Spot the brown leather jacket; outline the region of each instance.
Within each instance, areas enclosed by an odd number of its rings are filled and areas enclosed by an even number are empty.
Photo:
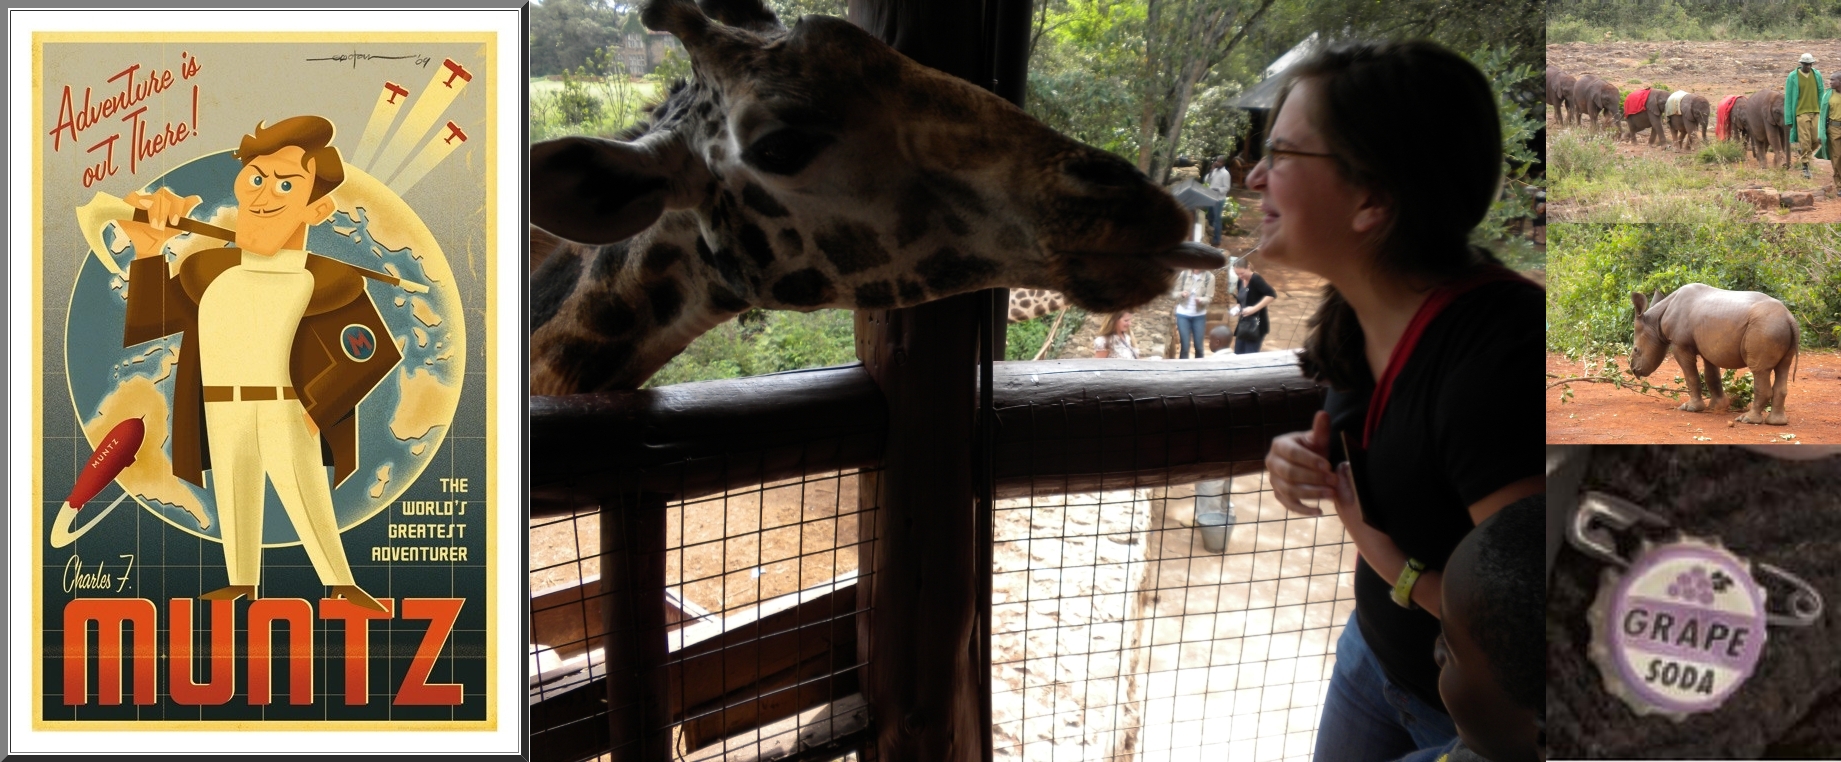
[[[305,266],[316,284],[292,344],[289,374],[299,399],[322,433],[322,461],[333,464],[335,487],[357,469],[356,405],[397,365],[402,356],[363,284],[368,277],[395,284],[396,278],[309,253]],[[195,333],[199,300],[217,276],[241,262],[241,249],[224,248],[196,252],[185,259],[176,275],[168,275],[163,257],[138,258],[130,264],[124,336],[124,348],[177,333]],[[210,468],[199,354],[181,346],[171,416],[173,474],[202,487],[204,470]],[[373,354],[359,361],[339,347],[344,328],[354,324],[367,327],[375,339]]]

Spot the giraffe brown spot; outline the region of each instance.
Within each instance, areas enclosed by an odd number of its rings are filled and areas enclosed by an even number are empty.
[[[836,267],[839,274],[848,275],[886,264],[891,260],[890,255],[881,245],[874,230],[866,225],[849,222],[836,222],[827,228],[815,234],[814,243]]]
[[[634,359],[635,353],[631,343],[623,341],[607,341],[584,337],[572,337],[559,342],[555,352],[558,357],[557,363],[576,370],[572,391],[583,392],[602,389],[610,385],[625,372]]]
[[[786,252],[788,257],[795,257],[803,253],[804,245],[803,239],[798,229],[789,227],[781,230],[778,234],[780,250]]]
[[[971,185],[953,176],[935,174],[928,176],[927,182],[955,208],[976,216],[985,216],[988,212],[982,195]]]
[[[709,115],[713,106],[710,102],[705,101],[697,107],[696,113],[699,118],[707,118]]]
[[[574,247],[566,247],[549,258],[531,277],[531,330],[534,331],[546,324],[557,314],[579,281],[583,263],[579,251]]]
[[[769,218],[776,218],[786,216],[789,211],[764,189],[757,184],[750,182],[744,186],[742,194],[743,203],[748,207]]]
[[[1028,318],[1027,314],[1024,310],[1014,307],[1013,306],[1009,313],[1009,318],[1010,322],[1020,322]]]
[[[906,305],[911,305],[921,302],[925,297],[925,291],[921,283],[901,277],[897,283],[901,302]]]
[[[857,309],[877,309],[891,307],[894,303],[894,284],[889,281],[878,281],[858,286],[855,290],[855,301]]]
[[[997,273],[999,268],[996,262],[980,257],[962,254],[951,246],[941,248],[934,254],[917,263],[916,271],[925,281],[928,289],[936,293],[944,294],[955,293],[975,284],[986,281]]]
[[[761,229],[751,222],[744,222],[739,232],[739,236],[741,248],[759,265],[764,268],[769,267],[775,260],[775,255],[766,235]]]
[[[624,266],[629,249],[628,242],[623,242],[596,247],[596,253],[587,278],[592,282],[599,283],[610,282],[616,278],[618,273]]]
[[[696,241],[695,247],[698,257],[706,266],[713,267],[717,265],[712,251],[705,240],[700,235]]]
[[[610,338],[625,335],[637,325],[637,314],[633,308],[624,301],[615,297],[599,301],[590,308],[589,326],[597,335]]]
[[[662,280],[649,287],[646,291],[646,295],[651,304],[652,315],[657,325],[663,326],[675,319],[683,307],[683,294],[673,280]]]
[[[721,285],[717,284],[711,284],[708,291],[709,303],[715,308],[724,312],[740,312],[750,307],[749,303]]]
[[[816,268],[809,267],[786,275],[773,284],[772,293],[776,300],[787,305],[797,307],[816,307],[832,301],[835,295],[831,281]]]
[[[712,162],[718,162],[723,161],[726,157],[726,148],[720,142],[710,143],[707,149],[709,157]]]
[[[652,246],[644,252],[641,265],[642,270],[645,274],[655,276],[661,274],[672,265],[676,263],[684,257],[684,250],[675,244],[661,243]]]

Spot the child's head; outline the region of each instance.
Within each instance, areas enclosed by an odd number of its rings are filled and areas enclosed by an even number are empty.
[[[1443,579],[1442,634],[1436,651],[1441,668],[1439,691],[1466,747],[1495,762],[1521,762],[1539,759],[1545,706],[1544,563],[1544,496],[1537,495],[1507,506],[1469,533],[1449,558]]]

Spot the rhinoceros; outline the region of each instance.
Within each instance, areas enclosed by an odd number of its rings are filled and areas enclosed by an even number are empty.
[[[1736,420],[1747,423],[1787,424],[1785,399],[1800,340],[1799,324],[1779,300],[1758,292],[1729,291],[1694,282],[1664,297],[1659,290],[1648,296],[1634,291],[1631,296],[1635,309],[1633,346],[1629,362],[1633,374],[1647,378],[1671,353],[1683,371],[1690,399],[1679,408],[1692,413],[1720,406],[1725,397],[1720,380],[1721,368],[1751,368],[1755,389],[1750,409]],[[1703,402],[1695,359],[1704,360],[1710,405]],[[1740,409],[1735,399],[1730,409]]]

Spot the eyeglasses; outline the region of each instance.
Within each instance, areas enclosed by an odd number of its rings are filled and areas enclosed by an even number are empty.
[[[1284,156],[1328,158],[1341,163],[1340,157],[1332,153],[1308,152],[1277,148],[1269,138],[1264,144],[1265,157],[1261,160],[1269,170],[1277,164],[1277,157]]]

